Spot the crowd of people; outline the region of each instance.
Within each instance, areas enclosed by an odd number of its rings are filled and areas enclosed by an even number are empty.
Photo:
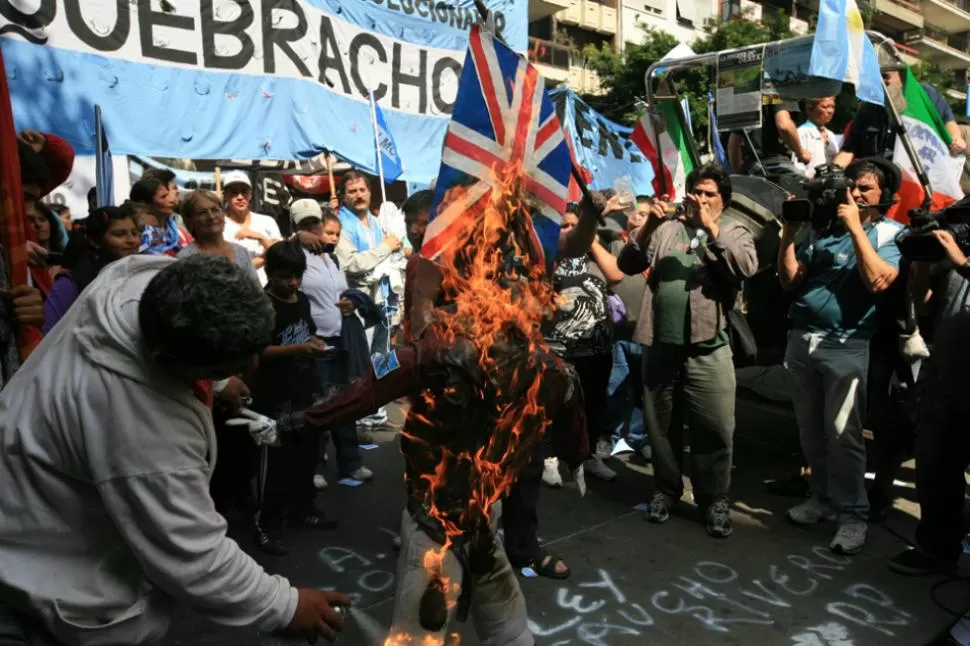
[[[383,406],[394,381],[383,382],[380,396],[365,391],[390,372],[389,355],[417,375],[432,358],[429,324],[450,303],[440,270],[418,254],[431,214],[433,190],[418,191],[400,206],[375,203],[371,177],[346,171],[330,200],[298,199],[287,207],[293,234],[285,240],[274,218],[252,211],[252,183],[247,173],[228,173],[221,192],[180,191],[173,171],[152,169],[134,183],[125,204],[92,208],[86,216],[47,206],[42,198],[68,177],[74,152],[54,135],[25,131],[18,140],[31,284],[8,287],[0,338],[4,343],[0,404],[0,484],[9,496],[0,513],[0,633],[35,643],[146,643],[164,636],[176,601],[183,601],[218,622],[333,640],[344,622],[336,608],[351,603],[342,593],[293,588],[282,577],[270,575],[226,536],[226,516],[244,519],[262,553],[286,555],[289,531],[332,531],[338,523],[318,506],[316,491],[328,487],[328,444],[333,442],[336,478],[372,482],[359,447],[376,429],[401,430]],[[553,379],[574,380],[575,396],[550,397],[551,437],[537,444],[502,499],[503,544],[475,601],[489,643],[532,645],[515,571],[528,567],[541,577],[567,578],[568,563],[539,545],[537,508],[542,486],[563,487],[563,465],[577,478],[616,479],[612,455],[620,439],[653,465],[653,490],[644,519],[662,525],[676,516],[687,476],[707,534],[721,540],[733,534],[730,500],[737,388],[734,364],[740,293],[760,268],[754,232],[729,214],[733,189],[728,170],[708,163],[688,175],[682,206],[658,197],[603,193],[571,205],[562,220],[559,252],[543,276],[557,296],[555,309],[539,325]],[[781,286],[792,298],[785,361],[804,460],[805,499],[786,512],[793,524],[836,521],[831,550],[851,556],[864,549],[868,521],[882,517],[892,505],[892,483],[900,462],[915,450],[921,518],[914,548],[892,559],[892,568],[908,575],[953,569],[965,534],[961,519],[970,442],[961,431],[968,409],[970,260],[950,231],[933,231],[942,259],[932,263],[907,260],[896,245],[905,227],[885,217],[902,177],[891,161],[893,143],[867,136],[877,118],[863,106],[840,146],[829,128],[835,98],[807,101],[807,119],[796,127],[792,105],[769,103],[757,163],[778,150],[806,177],[821,163],[842,164],[852,184],[830,222],[813,230],[785,221],[775,262]],[[415,438],[428,417],[411,415],[402,445],[408,464],[409,499],[399,545],[404,554],[432,549],[433,536],[415,490],[434,467],[413,456],[425,449]],[[403,576],[394,620],[411,635],[440,634],[401,608],[428,582]],[[40,329],[46,338],[22,366],[14,343],[17,325]],[[278,440],[255,443],[238,425],[278,420]],[[867,489],[864,429],[875,432],[878,454],[877,480]],[[743,169],[750,137],[732,135],[727,144],[731,164]],[[412,383],[397,395],[427,413]],[[898,70],[885,67],[887,87],[900,83]],[[967,146],[954,129],[953,154]],[[940,109],[948,130],[954,115]]]

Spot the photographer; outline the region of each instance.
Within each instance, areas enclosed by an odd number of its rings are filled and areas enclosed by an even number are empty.
[[[936,264],[914,262],[911,277],[914,299],[918,306],[932,305],[935,315],[933,351],[921,370],[921,389],[916,446],[916,490],[921,509],[921,518],[915,534],[916,548],[899,553],[889,563],[890,569],[903,574],[918,575],[953,570],[962,551],[961,542],[966,534],[962,516],[966,486],[964,472],[970,458],[970,435],[966,432],[970,415],[970,335],[970,267],[966,245],[962,249],[949,231],[937,230],[932,233],[945,252],[944,261]]]
[[[802,449],[811,469],[811,499],[787,511],[789,521],[805,525],[835,519],[839,526],[829,548],[838,553],[857,554],[864,547],[869,506],[865,486],[866,452],[862,433],[869,354],[869,342],[875,330],[875,307],[897,276],[900,254],[894,240],[903,226],[884,218],[899,184],[899,172],[890,162],[861,160],[846,168],[845,177],[853,182],[852,188],[845,188],[845,201],[837,206],[831,221],[813,231],[810,239],[796,252],[794,243],[800,223],[785,220],[777,260],[782,288],[796,293],[791,310],[792,330],[786,352],[785,364],[793,379],[793,403],[799,428]]]
[[[758,263],[753,236],[741,222],[721,217],[733,194],[730,179],[722,168],[709,164],[693,170],[686,179],[685,215],[669,219],[664,205],[658,201],[651,205],[646,224],[633,234],[617,260],[621,271],[632,276],[650,269],[633,338],[644,346],[644,417],[653,449],[655,488],[646,519],[657,524],[669,520],[671,509],[683,494],[683,414],[688,413],[691,426],[691,478],[697,505],[704,511],[708,535],[724,539],[733,533],[728,500],[732,465],[736,383],[726,324],[727,312],[743,280],[756,272]]]

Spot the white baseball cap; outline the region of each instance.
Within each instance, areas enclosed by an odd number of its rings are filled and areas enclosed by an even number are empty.
[[[294,226],[298,226],[303,220],[314,218],[322,220],[323,214],[320,204],[315,200],[306,198],[294,201],[290,206],[290,215]]]
[[[248,174],[242,171],[232,171],[225,174],[223,181],[223,187],[224,189],[233,184],[242,184],[251,189],[252,189],[252,183]]]

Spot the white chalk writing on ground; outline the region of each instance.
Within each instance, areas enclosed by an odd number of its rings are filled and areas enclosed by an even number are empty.
[[[794,554],[786,556],[784,565],[769,565],[761,578],[744,577],[732,567],[713,561],[698,561],[688,573],[677,577],[645,599],[630,599],[606,569],[598,569],[595,576],[556,589],[555,606],[566,612],[552,621],[529,619],[529,626],[535,636],[552,646],[575,644],[608,646],[612,643],[637,643],[629,638],[640,636],[652,628],[661,628],[664,617],[676,617],[693,621],[712,633],[725,634],[740,626],[774,626],[777,612],[787,610],[816,593],[823,582],[831,582],[851,564],[851,559],[833,554],[824,546],[816,546],[809,555]],[[863,643],[865,630],[892,637],[901,629],[914,623],[914,617],[896,606],[891,597],[872,585],[857,583],[844,588],[824,606],[825,618],[816,625],[796,630],[791,643],[795,646],[852,646]]]
[[[340,586],[335,586],[331,580],[328,586],[320,588],[327,590],[338,589],[350,597],[355,604],[359,603],[365,594],[378,595],[389,595],[394,593],[396,580],[397,552],[391,552],[389,547],[388,553],[380,553],[370,556],[366,556],[346,546],[328,546],[319,550],[318,557],[331,573],[340,575]],[[396,532],[383,528],[377,528],[393,538],[397,536]]]

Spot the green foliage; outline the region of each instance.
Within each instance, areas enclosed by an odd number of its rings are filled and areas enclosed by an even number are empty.
[[[583,97],[589,104],[612,120],[631,125],[642,111],[642,106],[636,104],[645,97],[644,77],[648,68],[681,42],[672,35],[661,30],[642,26],[643,35],[640,43],[630,43],[622,54],[617,54],[607,47],[600,49],[590,46],[583,52],[587,61],[587,66],[598,72],[605,95]],[[788,17],[780,11],[764,13],[761,23],[739,18],[718,22],[692,44],[692,49],[698,54],[770,42],[794,36],[788,26]],[[704,132],[707,126],[707,93],[713,90],[714,68],[676,71],[673,76],[677,92],[690,101],[692,119],[697,133]]]
[[[939,91],[941,94],[950,89],[956,88],[956,78],[953,72],[945,70],[934,64],[930,63],[920,63],[912,68],[913,73],[920,82],[928,83]]]

